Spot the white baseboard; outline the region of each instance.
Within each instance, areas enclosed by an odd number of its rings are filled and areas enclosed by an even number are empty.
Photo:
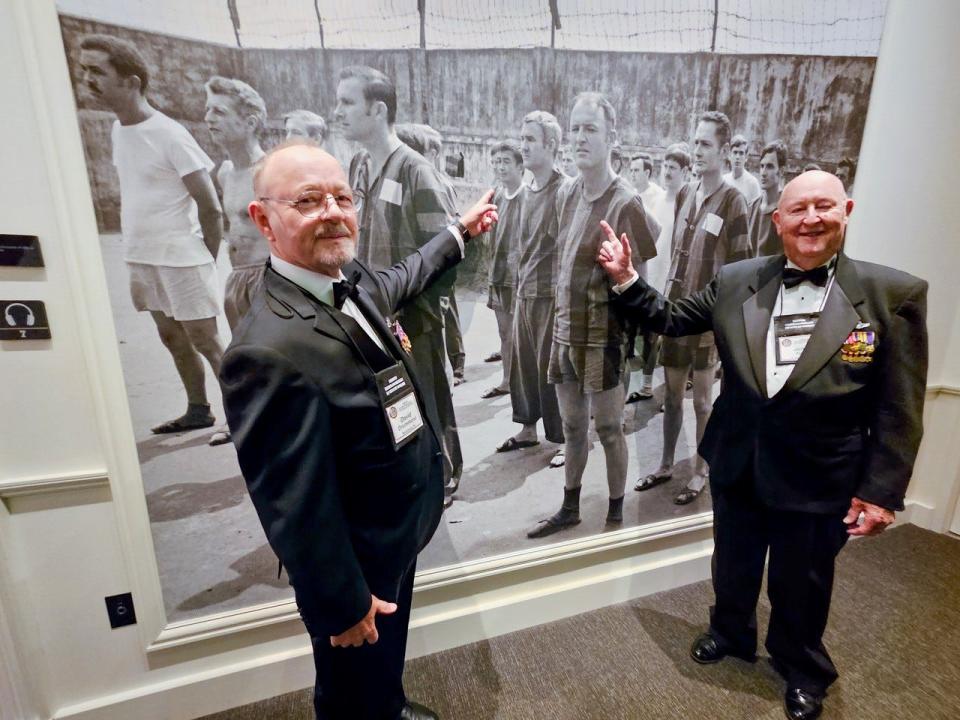
[[[408,659],[483,640],[709,578],[712,543],[710,528],[703,528],[683,537],[651,542],[642,553],[621,552],[597,564],[595,558],[545,577],[532,568],[500,580],[487,578],[419,593],[412,615],[408,649]],[[203,673],[187,674],[165,681],[58,709],[55,720],[188,720],[311,686],[315,675],[309,642],[305,636],[292,638],[287,649],[239,665],[223,666]]]
[[[905,500],[905,507],[903,511],[897,514],[897,524],[911,523],[920,527],[941,533],[942,513],[938,512],[936,508],[928,504],[914,500]]]

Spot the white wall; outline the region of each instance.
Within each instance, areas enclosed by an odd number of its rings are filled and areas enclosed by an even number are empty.
[[[0,270],[0,297],[46,300],[55,339],[21,344],[0,343],[0,377],[5,378],[0,432],[0,692],[18,688],[16,702],[0,704],[1,716],[96,718],[187,718],[309,685],[313,677],[308,647],[298,623],[264,607],[248,614],[257,628],[231,632],[244,618],[166,629],[146,516],[72,98],[53,0],[6,0],[0,3],[0,95],[4,98],[4,149],[0,157],[0,212],[4,231],[39,234],[48,266],[44,271]],[[958,492],[960,394],[938,390],[960,387],[960,285],[952,276],[960,264],[960,246],[955,237],[960,208],[947,194],[960,150],[960,87],[948,78],[960,60],[954,29],[960,25],[960,3],[891,0],[856,186],[857,208],[849,238],[852,255],[899,266],[930,280],[931,366],[926,435],[911,495],[911,519],[939,530],[947,528]],[[627,533],[616,546],[571,546],[561,563],[542,555],[507,573],[488,566],[466,583],[447,576],[418,591],[410,649],[418,655],[702,578],[708,573],[709,531],[701,520],[660,538]],[[141,622],[112,632],[107,624],[103,596],[133,590]]]

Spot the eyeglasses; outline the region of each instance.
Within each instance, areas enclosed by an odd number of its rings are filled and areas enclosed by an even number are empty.
[[[303,193],[295,200],[264,197],[257,198],[262,202],[270,201],[285,204],[295,208],[300,214],[307,218],[317,218],[329,211],[331,203],[336,205],[342,213],[357,213],[362,206],[362,194],[352,195],[343,193],[337,195],[315,191],[308,191]]]

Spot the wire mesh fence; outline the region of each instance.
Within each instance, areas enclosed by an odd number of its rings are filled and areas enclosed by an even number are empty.
[[[637,52],[821,55],[834,56],[877,56],[887,0],[487,0],[479,4],[472,0],[353,0],[347,4],[337,0],[57,0],[59,11],[70,15],[188,38],[244,47],[281,48],[393,49],[410,48],[463,49],[550,47],[560,49]]]

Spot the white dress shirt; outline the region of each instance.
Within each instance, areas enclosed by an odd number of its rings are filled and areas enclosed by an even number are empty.
[[[787,288],[781,284],[771,317],[766,338],[766,375],[767,397],[773,397],[781,390],[795,367],[795,364],[777,365],[776,358],[776,342],[774,328],[774,319],[781,315],[821,313],[825,305],[827,296],[832,287],[835,268],[835,256],[825,263],[828,267],[828,279],[825,286],[821,287],[805,279],[792,288]],[[796,265],[787,259],[786,268],[801,269]]]
[[[271,267],[279,274],[310,293],[320,301],[330,306],[334,306],[334,299],[333,282],[346,279],[342,273],[336,278],[292,264],[271,253],[270,259]],[[375,344],[386,353],[390,355],[377,333],[351,298],[346,297],[341,311],[355,320]]]

